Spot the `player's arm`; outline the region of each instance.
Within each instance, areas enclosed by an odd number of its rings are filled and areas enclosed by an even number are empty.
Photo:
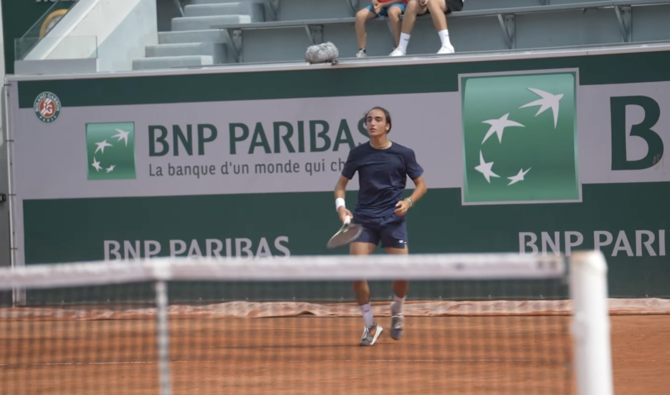
[[[417,178],[412,180],[415,184],[415,188],[411,195],[408,197],[411,204],[415,204],[416,202],[420,200],[427,191],[427,186],[422,175]]]
[[[345,197],[346,193],[346,188],[349,181],[354,176],[358,166],[357,155],[350,151],[341,173],[336,184],[334,194],[335,192],[336,210],[341,221],[344,223],[346,217],[348,216],[353,220],[353,215],[346,207]]]
[[[341,175],[340,175],[335,187],[335,199],[344,199],[346,195],[346,187],[348,183],[349,179]],[[339,207],[336,208],[339,209]]]
[[[346,207],[345,197],[346,195],[346,187],[349,181],[347,177],[340,175],[340,176],[336,184],[334,193],[335,197],[336,209],[338,214],[341,221],[344,222],[346,216],[350,216],[350,218],[354,218],[350,211]]]
[[[398,215],[405,215],[410,208],[420,200],[427,191],[427,186],[423,177],[423,168],[417,163],[414,151],[411,150],[406,156],[407,167],[406,168],[407,174],[414,183],[415,184],[415,188],[411,195],[398,202],[397,201],[395,212]]]
[[[395,213],[398,215],[405,215],[410,208],[413,207],[416,202],[420,200],[427,191],[427,186],[422,175],[412,179],[415,185],[415,188],[411,195],[398,202],[396,205]]]

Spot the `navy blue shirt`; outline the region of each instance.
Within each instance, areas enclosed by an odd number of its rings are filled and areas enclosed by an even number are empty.
[[[389,149],[375,149],[368,143],[362,144],[350,150],[347,160],[342,171],[342,176],[351,179],[357,170],[359,174],[359,190],[357,206],[353,213],[354,217],[374,219],[380,219],[394,214],[396,203],[404,198],[403,194],[408,176],[413,180],[421,176],[424,170],[417,162],[414,151],[397,143],[393,142]]]

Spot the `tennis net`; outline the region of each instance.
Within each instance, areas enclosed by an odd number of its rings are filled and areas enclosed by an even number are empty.
[[[0,308],[0,382],[5,393],[18,394],[304,394],[420,393],[425,394],[553,394],[612,395],[605,258],[598,252],[581,252],[570,257],[509,254],[433,254],[262,258],[158,258],[143,260],[37,265],[0,270],[0,290],[12,290],[16,305]],[[360,309],[353,297],[352,280],[369,280],[374,320],[384,329],[373,346],[359,347],[364,325]],[[392,280],[410,280],[408,295],[402,306],[404,329],[401,340],[391,338]]]

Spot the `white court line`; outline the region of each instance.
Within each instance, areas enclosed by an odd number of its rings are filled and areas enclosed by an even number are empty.
[[[412,363],[419,362],[433,362],[437,363],[452,362],[465,362],[469,363],[482,362],[554,362],[534,359],[377,359],[367,360],[363,359],[359,360],[339,360],[341,359],[325,360],[321,359],[322,362],[380,362],[384,363],[389,362],[408,362]],[[117,365],[140,364],[155,364],[159,361],[110,361],[106,362],[54,362],[23,364],[0,364],[0,367],[21,366],[60,366],[83,365]],[[195,362],[206,363],[221,363],[221,360],[175,360],[170,363],[191,363]],[[286,360],[283,362],[300,362],[300,359],[293,359],[291,360]],[[646,360],[643,362],[657,362],[652,360]]]
[[[24,364],[20,363],[16,364],[0,364],[0,367],[23,366],[59,366],[82,365],[115,365],[138,364],[154,364],[158,361],[121,361],[117,362],[113,361],[108,362],[56,362],[34,363]]]

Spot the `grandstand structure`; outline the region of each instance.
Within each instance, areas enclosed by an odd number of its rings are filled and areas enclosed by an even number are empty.
[[[534,0],[467,0],[463,11],[450,14],[448,18],[452,41],[458,53],[533,49],[655,41],[670,39],[670,32],[655,28],[670,17],[670,3],[666,1],[648,1],[626,0],[622,1]],[[161,33],[160,44],[147,53],[149,57],[161,51],[172,56],[195,55],[194,47],[206,42],[205,33],[213,37],[220,29],[224,32],[221,44],[225,50],[225,56],[201,53],[197,55],[211,56],[212,63],[234,62],[239,63],[294,61],[303,59],[305,46],[328,41],[333,42],[341,51],[341,57],[352,57],[356,51],[354,24],[356,11],[368,4],[364,1],[350,0],[335,1],[281,0],[258,2],[264,4],[264,9],[243,3],[236,9],[230,6],[230,0],[192,0],[191,4],[184,7],[184,17],[173,19],[173,31]],[[408,54],[433,54],[440,45],[429,16],[421,16],[418,20]],[[380,18],[368,28],[368,52],[370,56],[386,56],[394,49],[387,20]],[[192,34],[194,26],[203,29],[203,37],[196,43],[178,43],[186,25]],[[241,15],[225,15],[228,10],[241,11],[243,5],[250,13]],[[210,58],[190,59],[196,63],[207,64]],[[223,15],[197,20],[198,15],[219,15]],[[137,60],[134,67],[141,67],[147,60]]]
[[[26,37],[32,50],[26,51],[18,61],[33,60],[99,58],[96,71],[122,71],[272,62],[304,62],[306,46],[332,41],[339,49],[341,58],[354,57],[357,50],[354,27],[355,13],[368,3],[363,0],[316,1],[312,0],[122,0],[130,11],[118,15],[117,29],[113,17],[106,18],[107,32],[102,34],[103,27],[71,28],[66,25],[85,25],[86,13],[94,14],[88,0],[73,2],[56,2],[61,18],[43,37]],[[662,26],[670,19],[670,0],[467,0],[462,11],[448,15],[450,37],[458,55],[619,45],[642,45],[670,40],[670,31]],[[433,55],[439,47],[439,40],[429,16],[420,16],[417,21],[407,55]],[[385,57],[394,49],[388,21],[380,17],[367,24],[368,38],[367,52],[369,57]],[[89,47],[89,51],[53,50],[55,41],[62,42],[61,46]],[[127,21],[141,18],[144,28],[136,27]],[[101,59],[116,56],[112,66]],[[63,16],[63,7],[70,7],[69,12]],[[28,73],[39,73],[33,66]]]
[[[227,63],[281,62],[302,61],[306,46],[329,41],[339,47],[341,57],[353,57],[357,49],[354,29],[355,13],[369,2],[358,0],[324,1],[296,0],[276,0],[236,2],[229,0],[190,0],[183,7],[183,16],[172,19],[172,31],[159,33],[159,45],[147,47],[147,58],[133,61],[134,69],[172,67],[176,65],[205,65]],[[625,43],[635,43],[670,40],[670,30],[657,28],[670,18],[670,1],[625,0],[621,1],[539,0],[467,0],[463,11],[452,13],[448,18],[452,41],[458,53],[554,48]],[[408,55],[433,54],[440,45],[429,16],[418,17]],[[386,56],[394,49],[388,21],[380,17],[368,26],[368,56]]]

